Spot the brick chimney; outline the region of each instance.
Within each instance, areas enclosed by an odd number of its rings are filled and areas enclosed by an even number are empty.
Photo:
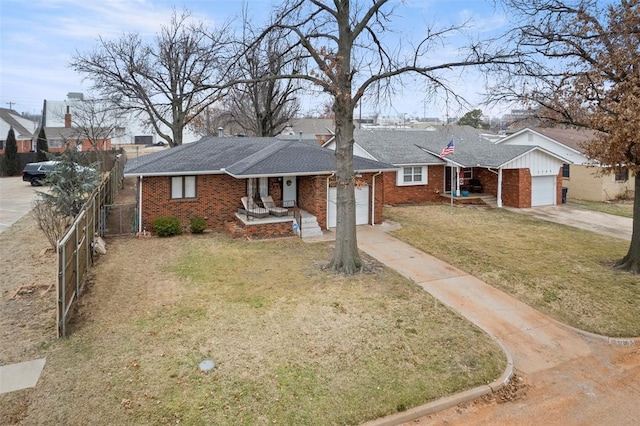
[[[66,108],[66,112],[64,116],[64,127],[67,128],[71,128],[72,121],[70,112],[70,108],[68,105]]]

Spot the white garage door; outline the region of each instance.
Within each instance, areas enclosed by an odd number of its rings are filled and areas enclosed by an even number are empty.
[[[356,225],[369,224],[369,186],[362,186],[364,187],[355,188],[356,214]],[[337,188],[333,187],[329,189],[329,199],[328,224],[330,228],[336,227],[337,223],[337,209],[336,205],[337,193]]]
[[[556,205],[556,176],[532,176],[532,198],[531,205],[533,206]]]

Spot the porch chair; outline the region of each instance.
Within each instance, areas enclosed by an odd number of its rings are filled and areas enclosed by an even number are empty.
[[[241,200],[244,208],[248,216],[251,216],[257,218],[263,218],[269,216],[269,210],[258,206],[254,203],[253,199],[249,199],[247,196],[241,197]]]
[[[267,195],[261,197],[264,207],[268,209],[269,213],[275,216],[279,217],[288,215],[288,209],[283,207],[278,207],[275,203],[271,196]]]
[[[483,187],[479,179],[474,178],[469,180],[469,184],[468,184],[470,191],[470,192],[477,193],[482,193],[483,191]]]

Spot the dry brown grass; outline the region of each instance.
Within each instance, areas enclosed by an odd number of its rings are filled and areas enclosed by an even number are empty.
[[[356,424],[493,380],[505,367],[504,355],[483,333],[441,305],[417,286],[369,259],[369,272],[353,277],[335,275],[322,269],[331,256],[330,244],[305,244],[296,239],[253,243],[231,240],[225,236],[211,233],[196,237],[188,235],[167,239],[113,239],[108,242],[108,253],[100,261],[69,338],[57,341],[44,337],[39,344],[16,342],[24,350],[9,350],[11,363],[46,355],[47,363],[37,388],[0,396],[0,423],[88,425],[93,424]],[[201,373],[197,364],[204,359],[214,359],[217,367],[210,373]],[[0,346],[4,352],[11,335],[7,329]]]
[[[573,199],[569,199],[568,202],[571,206],[615,215],[629,218],[633,218],[633,200],[619,200],[607,202],[599,202]]]
[[[471,207],[454,207],[452,211],[449,206],[435,205],[387,208],[384,216],[402,223],[404,227],[393,235],[436,257],[448,262],[563,322],[581,329],[610,336],[640,336],[640,277],[612,270],[613,260],[625,256],[629,242],[501,210]]]

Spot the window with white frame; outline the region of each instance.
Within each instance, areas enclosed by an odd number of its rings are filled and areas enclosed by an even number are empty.
[[[397,186],[420,185],[427,185],[427,166],[408,166],[404,167],[397,172]]]
[[[196,198],[196,176],[175,176],[171,178],[171,199],[177,199]]]

